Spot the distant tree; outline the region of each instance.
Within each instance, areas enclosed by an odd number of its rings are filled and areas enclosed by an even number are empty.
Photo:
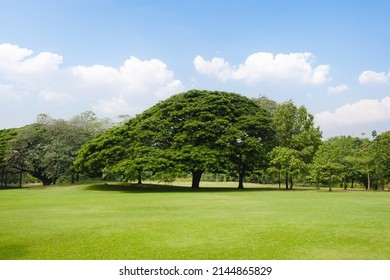
[[[17,173],[21,176],[21,173],[13,168],[11,166],[8,160],[7,156],[11,146],[11,144],[13,140],[16,136],[18,131],[18,129],[14,128],[12,129],[6,129],[0,130],[0,183],[1,187],[9,185],[8,184],[9,179]],[[20,178],[22,177],[19,177],[19,182],[21,185]]]
[[[298,108],[294,105],[292,101],[288,101],[278,106],[273,115],[273,126],[275,130],[277,147],[288,148],[286,149],[276,149],[271,155],[271,164],[273,164],[273,170],[280,168],[283,166],[290,166],[290,168],[284,168],[285,174],[282,174],[285,176],[286,188],[292,187],[293,183],[293,178],[303,173],[307,169],[304,165],[309,164],[312,160],[316,151],[321,143],[322,133],[319,128],[314,126],[314,116],[308,113],[306,108],[302,106]],[[282,164],[279,160],[288,159],[300,160],[300,164],[286,162]],[[286,156],[287,154],[294,155],[294,157],[290,156]],[[291,169],[294,165],[297,169]]]
[[[261,95],[257,98],[255,98],[253,99],[256,104],[257,104],[262,108],[267,111],[272,115],[275,113],[279,106],[279,104],[275,101],[271,99],[270,100],[267,96]]]
[[[19,129],[7,152],[7,158],[10,166],[15,169],[21,172],[25,172],[40,180],[43,185],[55,184],[59,178],[71,176],[73,181],[75,173],[70,169],[76,157],[77,152],[84,143],[90,138],[103,129],[103,125],[96,119],[88,119],[83,118],[83,121],[73,121],[56,120],[45,114],[40,114],[37,119],[37,122]]]
[[[286,189],[292,189],[294,183],[292,178],[302,173],[306,169],[306,165],[301,158],[300,154],[297,150],[285,147],[278,146],[273,149],[270,154],[271,161],[269,171],[273,173],[277,173],[279,175],[279,179],[283,174],[285,177],[285,183]],[[279,180],[279,187],[280,185],[280,178]]]
[[[347,144],[351,142],[352,138],[342,137],[336,137],[327,140],[320,146],[314,157],[313,163],[310,166],[311,177],[318,183],[323,182],[327,182],[330,191],[332,190],[332,186],[334,182],[340,182],[346,175],[348,167],[346,165],[346,158],[351,155],[351,150],[352,146]]]
[[[50,146],[50,142],[46,125],[37,123],[35,124],[26,126],[21,128],[13,142],[11,147],[8,151],[8,160],[11,166],[21,172],[26,172],[30,174],[41,181],[45,185],[49,185],[58,178],[52,178],[45,170],[46,165],[44,159],[47,150]]]
[[[379,135],[375,135],[372,145],[371,150],[372,155],[373,175],[374,182],[376,189],[380,190],[384,190],[385,185],[390,182],[390,130]]]

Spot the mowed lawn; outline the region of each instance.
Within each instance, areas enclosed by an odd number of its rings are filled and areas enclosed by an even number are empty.
[[[205,187],[197,191],[182,187],[148,186],[143,187],[99,184],[92,185],[62,186],[0,190],[0,259],[140,259],[167,260],[183,259],[192,260],[215,259],[318,259],[390,259],[390,192],[340,191],[301,190],[289,191],[263,188],[259,185],[242,191],[223,187],[218,183],[217,188]]]

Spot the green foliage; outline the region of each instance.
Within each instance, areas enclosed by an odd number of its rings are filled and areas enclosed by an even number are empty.
[[[289,181],[291,189],[293,185],[293,177],[304,175],[307,170],[307,166],[312,160],[321,142],[322,133],[319,128],[314,126],[314,119],[313,115],[309,114],[304,106],[296,107],[291,100],[278,106],[273,115],[273,125],[276,132],[276,142],[277,146],[271,154],[271,166],[270,171],[285,175],[286,188],[289,188]]]
[[[373,189],[383,189],[389,180],[389,168],[390,164],[389,145],[389,131],[378,136],[372,141],[366,138],[356,138],[343,136],[331,138],[325,141],[320,147],[314,158],[314,162],[310,165],[311,177],[315,183],[322,183],[326,182],[330,188],[335,182],[341,184],[346,188],[349,181],[352,188],[355,181],[359,181],[363,183],[368,190]]]
[[[15,138],[19,129],[8,129],[0,130],[0,181],[1,187],[6,186],[7,186],[9,182],[14,182],[18,180],[14,177],[19,172],[13,168],[10,164],[8,160],[8,153],[11,147],[12,142]]]
[[[311,166],[311,175],[314,180],[318,183],[323,181],[327,182],[331,191],[332,183],[337,180],[341,180],[345,171],[344,165],[342,164],[343,154],[344,150],[342,149],[340,144],[343,139],[339,138],[334,138],[325,142],[321,145],[314,158],[314,160]]]
[[[70,121],[58,120],[53,119],[44,114],[39,115],[36,123],[24,127],[19,129],[17,134],[12,141],[7,151],[7,159],[9,166],[22,172],[25,172],[42,181],[43,185],[48,185],[71,176],[75,175],[71,168],[72,164],[76,157],[77,152],[83,144],[101,130],[101,127],[91,113],[78,115]]]
[[[374,187],[379,190],[384,190],[386,184],[390,183],[390,131],[387,131],[378,136],[376,136],[372,144],[371,150],[372,154],[373,178]]]
[[[75,163],[78,169],[86,171],[90,174],[107,173],[125,181],[137,178],[139,183],[145,174],[176,174],[182,172],[189,172],[193,174],[193,187],[199,187],[199,183],[202,173],[206,171],[227,171],[235,173],[241,177],[264,164],[267,148],[273,137],[269,113],[247,98],[233,93],[192,90],[174,96],[164,101],[159,103],[117,128],[110,130],[83,146]],[[120,154],[106,153],[115,147],[120,147],[125,151]],[[120,130],[124,133],[116,134]]]

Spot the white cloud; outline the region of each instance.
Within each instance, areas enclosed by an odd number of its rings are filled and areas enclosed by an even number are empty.
[[[123,65],[118,68],[102,65],[62,67],[63,57],[55,53],[43,52],[33,55],[33,51],[10,44],[0,44],[0,82],[10,86],[0,88],[0,92],[4,97],[6,91],[8,96],[16,96],[15,88],[25,91],[22,93],[18,92],[19,96],[30,94],[41,102],[51,102],[59,105],[69,102],[82,102],[104,113],[116,115],[118,111],[130,108],[138,112],[154,104],[159,100],[184,90],[181,81],[174,78],[174,73],[168,69],[167,65],[159,59],[141,60],[133,56],[124,61]]]
[[[117,97],[112,97],[111,99],[107,100],[99,100],[97,105],[93,105],[93,109],[99,112],[102,112],[108,115],[115,115],[117,116],[123,114],[133,114],[135,110],[135,108],[131,108],[123,97],[124,96],[121,96]]]
[[[387,74],[384,72],[365,71],[363,72],[362,72],[358,79],[360,84],[365,85],[386,85],[390,83],[390,70]]]
[[[328,91],[327,91],[330,95],[339,93],[349,90],[349,87],[347,85],[343,84],[338,86],[332,87],[328,87]]]
[[[63,105],[74,99],[73,97],[68,94],[58,92],[47,90],[42,90],[38,95],[40,100],[44,102],[55,102],[60,104]]]
[[[0,63],[14,63],[19,61],[29,56],[33,53],[33,51],[23,48],[18,47],[20,46],[9,44],[0,44]]]
[[[0,84],[0,102],[5,101],[17,101],[22,99],[23,97],[23,95],[11,85],[6,85]]]
[[[317,124],[322,128],[332,128],[335,126],[342,126],[359,125],[378,122],[390,122],[390,97],[386,97],[380,100],[376,99],[364,99],[357,102],[351,104],[347,104],[339,108],[332,112],[328,111],[320,112],[322,113],[315,114],[315,119]]]
[[[194,60],[193,63],[196,69],[199,73],[205,74],[212,77],[215,77],[223,81],[227,80],[232,78],[232,69],[229,63],[225,62],[223,58],[220,58],[216,57],[209,61],[204,60],[201,56],[197,55]]]
[[[27,49],[21,48],[15,45],[5,44],[0,44],[0,73],[6,77],[10,77],[14,79],[18,79],[20,75],[25,74],[36,75],[40,75],[57,70],[63,59],[62,56],[48,52],[42,52],[35,56],[31,57],[33,53],[32,51]]]
[[[237,67],[232,66],[222,58],[215,57],[210,61],[206,61],[200,55],[196,56],[193,62],[196,70],[202,74],[217,78],[222,81],[231,80],[243,80],[248,83],[252,83],[264,81],[271,82],[282,82],[306,84],[310,84],[315,85],[322,84],[329,79],[330,65],[320,65],[314,68],[312,65],[314,58],[311,53],[300,53],[278,54],[274,56],[272,53],[263,52],[259,52],[251,55],[241,64]]]

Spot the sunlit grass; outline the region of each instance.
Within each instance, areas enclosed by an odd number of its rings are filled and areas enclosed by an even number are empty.
[[[185,187],[147,185],[141,186],[103,185],[105,184],[0,190],[0,259],[390,259],[390,196],[389,192],[329,192],[318,190],[279,191],[276,186],[247,185],[247,190],[235,190],[236,183],[203,183],[200,190],[195,191]]]

